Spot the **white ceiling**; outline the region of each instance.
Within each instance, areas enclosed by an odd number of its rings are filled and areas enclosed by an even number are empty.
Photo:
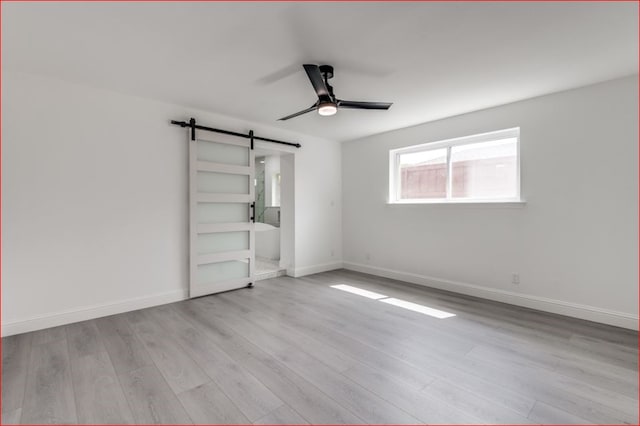
[[[627,75],[638,72],[638,6],[636,2],[448,3],[288,3],[177,3],[79,2],[57,3],[2,3],[2,69],[30,72],[198,108],[331,139],[346,140]],[[389,112],[342,110],[334,117],[321,117],[313,113],[282,123],[276,119],[310,106],[317,100],[302,68],[302,63],[334,64],[336,75],[332,82],[338,98],[355,100],[395,102]]]

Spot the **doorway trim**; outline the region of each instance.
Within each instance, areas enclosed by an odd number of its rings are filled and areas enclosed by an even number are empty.
[[[281,190],[280,199],[280,267],[286,270],[286,275],[294,278],[295,270],[295,160],[296,148],[283,145],[275,145],[263,142],[255,141],[255,148],[263,151],[276,152],[280,157]]]

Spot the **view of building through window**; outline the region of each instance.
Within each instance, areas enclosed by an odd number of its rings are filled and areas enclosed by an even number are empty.
[[[452,147],[451,152],[452,181],[451,196],[455,198],[512,198],[517,196],[517,143],[516,138]]]
[[[473,137],[464,138],[460,144],[453,140],[445,144],[434,143],[432,148],[425,144],[424,149],[407,148],[408,153],[400,150],[391,153],[398,157],[392,162],[398,169],[391,175],[399,182],[391,182],[392,187],[396,189],[395,200],[469,200],[514,199],[519,197],[519,176],[518,137],[510,130],[511,135],[497,134],[495,138],[487,140],[486,135],[478,135],[481,141],[473,142]]]
[[[438,149],[434,150],[412,153],[400,154],[401,188],[401,199],[407,199],[432,198],[445,198],[447,190],[447,149]]]

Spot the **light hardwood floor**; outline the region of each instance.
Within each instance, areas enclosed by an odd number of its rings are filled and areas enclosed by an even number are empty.
[[[638,340],[635,332],[341,270],[296,279],[283,277],[258,282],[255,287],[6,338],[2,338],[2,423],[350,423],[638,423]],[[452,318],[439,319],[329,287],[336,284],[345,284],[456,314]]]

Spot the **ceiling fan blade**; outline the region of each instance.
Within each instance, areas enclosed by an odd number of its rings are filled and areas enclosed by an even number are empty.
[[[288,120],[307,113],[312,111],[316,109],[317,108],[317,104],[314,104],[314,105],[306,109],[287,116],[279,119],[278,121],[283,121]]]
[[[318,66],[313,64],[304,64],[303,66],[314,89],[318,97],[322,97],[329,96],[329,91],[323,78]]]
[[[370,102],[350,101],[338,100],[338,108],[357,109],[382,110],[387,110],[391,107],[392,103],[378,102]]]

